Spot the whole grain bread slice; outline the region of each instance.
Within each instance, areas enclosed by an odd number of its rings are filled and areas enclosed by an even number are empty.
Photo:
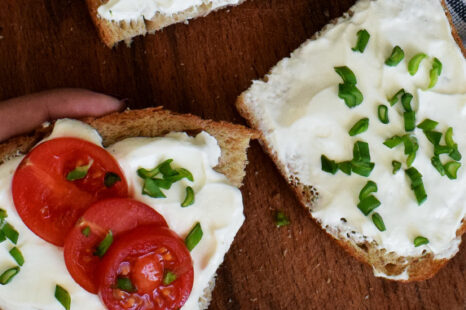
[[[405,272],[409,275],[407,279],[396,279],[397,281],[404,282],[422,281],[432,277],[447,263],[449,259],[436,259],[432,253],[427,253],[421,256],[400,256],[393,252],[389,252],[382,248],[374,241],[357,242],[339,230],[321,226],[324,231],[330,236],[347,252],[361,262],[373,267],[373,269],[386,275],[395,277]],[[285,163],[279,160],[276,152],[264,137],[266,133],[262,131],[259,141],[263,149],[274,161],[279,171],[289,184],[291,188],[296,195],[301,205],[308,210],[311,217],[320,225],[319,221],[312,216],[312,212],[317,202],[319,194],[317,190],[314,186],[301,183],[298,177],[289,173]],[[246,120],[251,127],[255,129],[261,130],[261,115],[253,109],[254,104],[247,99],[248,90],[241,94],[237,100],[236,105],[239,112]],[[465,58],[466,56],[466,50],[462,43],[461,39],[452,22],[452,19],[447,7],[445,0],[440,0],[446,16],[450,24],[452,35]],[[354,13],[351,9],[342,17],[333,20],[319,32],[312,36],[310,40],[316,40],[323,34],[341,21],[350,18]],[[466,231],[466,219],[463,217],[462,224],[455,233],[459,239]],[[266,75],[262,80],[266,84],[268,79]],[[292,52],[297,53],[305,44],[304,42],[303,46]],[[273,67],[269,73],[272,73]]]
[[[136,20],[130,21],[122,21],[120,22],[107,20],[100,17],[98,13],[98,8],[103,4],[107,3],[109,0],[86,0],[91,17],[98,31],[100,37],[105,44],[111,48],[120,41],[125,41],[128,45],[134,37],[147,34],[147,33],[152,34],[156,31],[173,24],[208,15],[209,13],[227,6],[230,4],[226,4],[213,10],[211,2],[205,1],[200,5],[191,7],[181,12],[170,16],[164,15],[160,13],[156,13],[152,19],[147,20],[142,17]],[[240,4],[246,0],[242,0],[237,4]]]
[[[231,184],[239,188],[242,184],[247,163],[247,151],[251,139],[256,139],[260,135],[255,131],[242,126],[230,123],[205,120],[190,114],[176,114],[161,107],[139,110],[129,110],[119,113],[115,113],[99,118],[88,118],[82,120],[96,129],[102,137],[104,146],[108,146],[126,138],[135,137],[156,137],[165,135],[170,132],[186,132],[190,134],[195,134],[201,131],[205,131],[215,137],[221,149],[221,155],[218,166],[214,169],[225,175]],[[27,153],[36,143],[52,132],[53,126],[48,126],[36,130],[30,134],[12,138],[0,144],[0,163],[11,158]],[[207,309],[211,299],[211,295],[215,285],[215,275],[211,280],[208,287],[204,288],[204,294],[199,300],[199,309]]]

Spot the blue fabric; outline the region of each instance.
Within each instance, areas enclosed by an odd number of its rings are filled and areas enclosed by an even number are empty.
[[[464,45],[465,44],[466,46],[466,0],[447,0],[447,5],[452,16],[453,20],[453,22],[462,39]]]

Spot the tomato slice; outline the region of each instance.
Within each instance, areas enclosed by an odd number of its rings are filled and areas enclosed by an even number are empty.
[[[100,244],[110,230],[114,238],[123,233],[131,230],[139,226],[149,225],[162,226],[167,226],[165,219],[160,214],[150,207],[142,203],[132,199],[126,198],[114,198],[100,201],[94,204],[85,212],[66,238],[64,249],[65,262],[68,270],[75,281],[88,291],[97,295],[98,290],[97,277],[96,275],[101,258],[94,254],[98,245]]]
[[[91,204],[101,199],[113,197],[128,197],[128,187],[122,171],[114,158],[103,148],[84,140],[73,138],[56,138],[37,145],[22,161],[15,172],[12,185],[12,191],[14,203],[19,215],[30,230],[45,240],[58,246],[63,246],[67,234],[73,227],[78,219]],[[67,180],[68,174],[76,168],[91,164],[86,174],[83,178],[72,181]],[[108,173],[118,180],[110,185],[104,181]]]
[[[114,243],[102,260],[99,270],[99,293],[105,305],[111,310],[178,309],[182,307],[191,293],[194,273],[190,254],[183,242],[176,234],[166,227],[159,227],[143,226],[121,235]]]

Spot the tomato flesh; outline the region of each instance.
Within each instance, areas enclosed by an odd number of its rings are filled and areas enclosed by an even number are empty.
[[[65,262],[68,270],[75,281],[88,291],[95,294],[98,292],[97,273],[101,258],[94,254],[97,247],[109,231],[111,230],[114,238],[125,232],[129,231],[139,226],[151,225],[156,226],[167,226],[165,219],[160,214],[150,207],[142,203],[132,199],[126,198],[114,198],[100,201],[92,205],[82,216],[67,237],[64,247],[64,252]]]
[[[114,197],[128,197],[128,187],[122,171],[114,158],[103,148],[87,141],[75,138],[57,138],[42,143],[35,147],[22,161],[18,167],[13,178],[12,187],[13,200],[18,213],[29,229],[43,239],[58,246],[63,246],[67,234],[73,227],[78,219],[92,203],[105,198]],[[67,180],[67,175],[76,168],[92,163],[84,178],[72,181]],[[118,175],[121,179],[110,187],[105,186],[105,175],[110,172]]]
[[[176,234],[166,227],[142,226],[121,235],[114,243],[101,262],[99,270],[99,292],[104,303],[110,310],[180,309],[188,298],[192,289],[193,281],[193,270],[191,256],[184,243]],[[134,287],[133,291],[124,290],[116,285],[119,278],[130,279]],[[169,283],[163,283],[164,276],[169,271],[177,277]]]

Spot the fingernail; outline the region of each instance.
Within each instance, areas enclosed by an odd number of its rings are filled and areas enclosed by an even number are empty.
[[[127,103],[129,102],[129,98],[125,98],[119,101],[121,108],[120,106],[120,111],[124,111],[127,107]]]

